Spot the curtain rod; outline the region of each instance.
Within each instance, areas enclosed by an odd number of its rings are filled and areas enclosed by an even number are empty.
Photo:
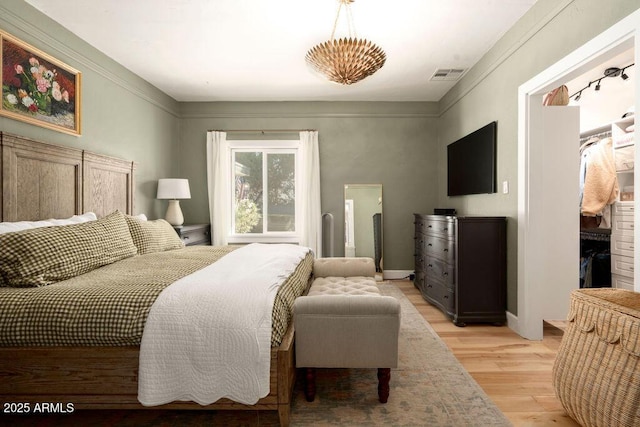
[[[263,134],[268,133],[298,133],[304,131],[316,131],[316,129],[276,129],[254,130],[241,130],[237,129],[231,130],[224,130],[212,129],[207,132],[214,132],[237,133],[259,133]]]

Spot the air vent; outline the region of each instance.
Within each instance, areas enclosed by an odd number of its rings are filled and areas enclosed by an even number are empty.
[[[430,79],[432,81],[456,81],[460,79],[466,70],[464,69],[437,69]]]

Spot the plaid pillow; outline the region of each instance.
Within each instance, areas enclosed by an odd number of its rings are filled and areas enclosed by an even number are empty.
[[[117,211],[99,220],[77,224],[38,228],[8,233],[0,235],[0,274],[2,278],[0,286],[13,287],[37,287],[72,278],[104,265],[135,255],[137,251],[130,234],[124,215]]]
[[[140,255],[151,253],[183,248],[185,245],[171,225],[163,219],[148,221],[144,221],[131,216],[126,216],[126,218],[133,241]]]

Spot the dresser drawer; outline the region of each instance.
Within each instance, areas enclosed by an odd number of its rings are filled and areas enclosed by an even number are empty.
[[[613,211],[614,215],[630,215],[632,216],[634,212],[634,202],[616,202],[613,207]]]
[[[454,294],[452,290],[446,287],[439,283],[427,280],[426,283],[426,292],[427,296],[431,298],[433,302],[439,304],[447,313],[451,315],[454,311]]]
[[[190,225],[184,226],[176,230],[180,237],[187,246],[198,245],[207,245],[211,244],[210,230],[210,226],[207,224],[200,224],[198,225]]]
[[[424,253],[422,252],[417,252],[414,256],[414,267],[417,273],[418,270],[423,271],[425,266]]]
[[[612,278],[612,287],[615,288],[624,289],[632,291],[634,291],[634,279],[625,276],[621,276],[613,273]]]
[[[634,230],[634,224],[633,217],[625,216],[614,216],[612,226],[612,234],[620,234],[629,235],[633,236]]]
[[[425,233],[432,236],[434,235],[446,238],[454,238],[455,234],[456,226],[455,218],[442,217],[438,216],[431,216],[425,220],[424,224],[423,229]]]
[[[432,236],[426,236],[424,244],[424,248],[428,256],[433,256],[453,264],[455,257],[455,244],[453,239],[445,239],[440,237]]]
[[[430,258],[426,261],[425,270],[428,282],[435,280],[445,285],[450,288],[453,288],[455,281],[455,267],[453,264],[449,264],[441,260],[434,258]]]
[[[635,277],[634,276],[634,258],[612,254],[611,257],[611,273],[631,278]]]
[[[414,239],[414,248],[415,254],[417,254],[424,253],[425,249],[425,243],[427,236],[421,233],[416,233]]]
[[[634,236],[631,234],[611,234],[611,253],[614,254],[630,257],[634,257]]]

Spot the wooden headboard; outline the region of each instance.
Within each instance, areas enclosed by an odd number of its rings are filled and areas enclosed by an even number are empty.
[[[99,218],[117,209],[128,214],[133,214],[134,174],[135,166],[134,162],[98,154],[79,149],[59,146],[0,132],[1,167],[0,180],[0,221],[30,221],[54,218],[64,218],[87,212],[94,212]]]

